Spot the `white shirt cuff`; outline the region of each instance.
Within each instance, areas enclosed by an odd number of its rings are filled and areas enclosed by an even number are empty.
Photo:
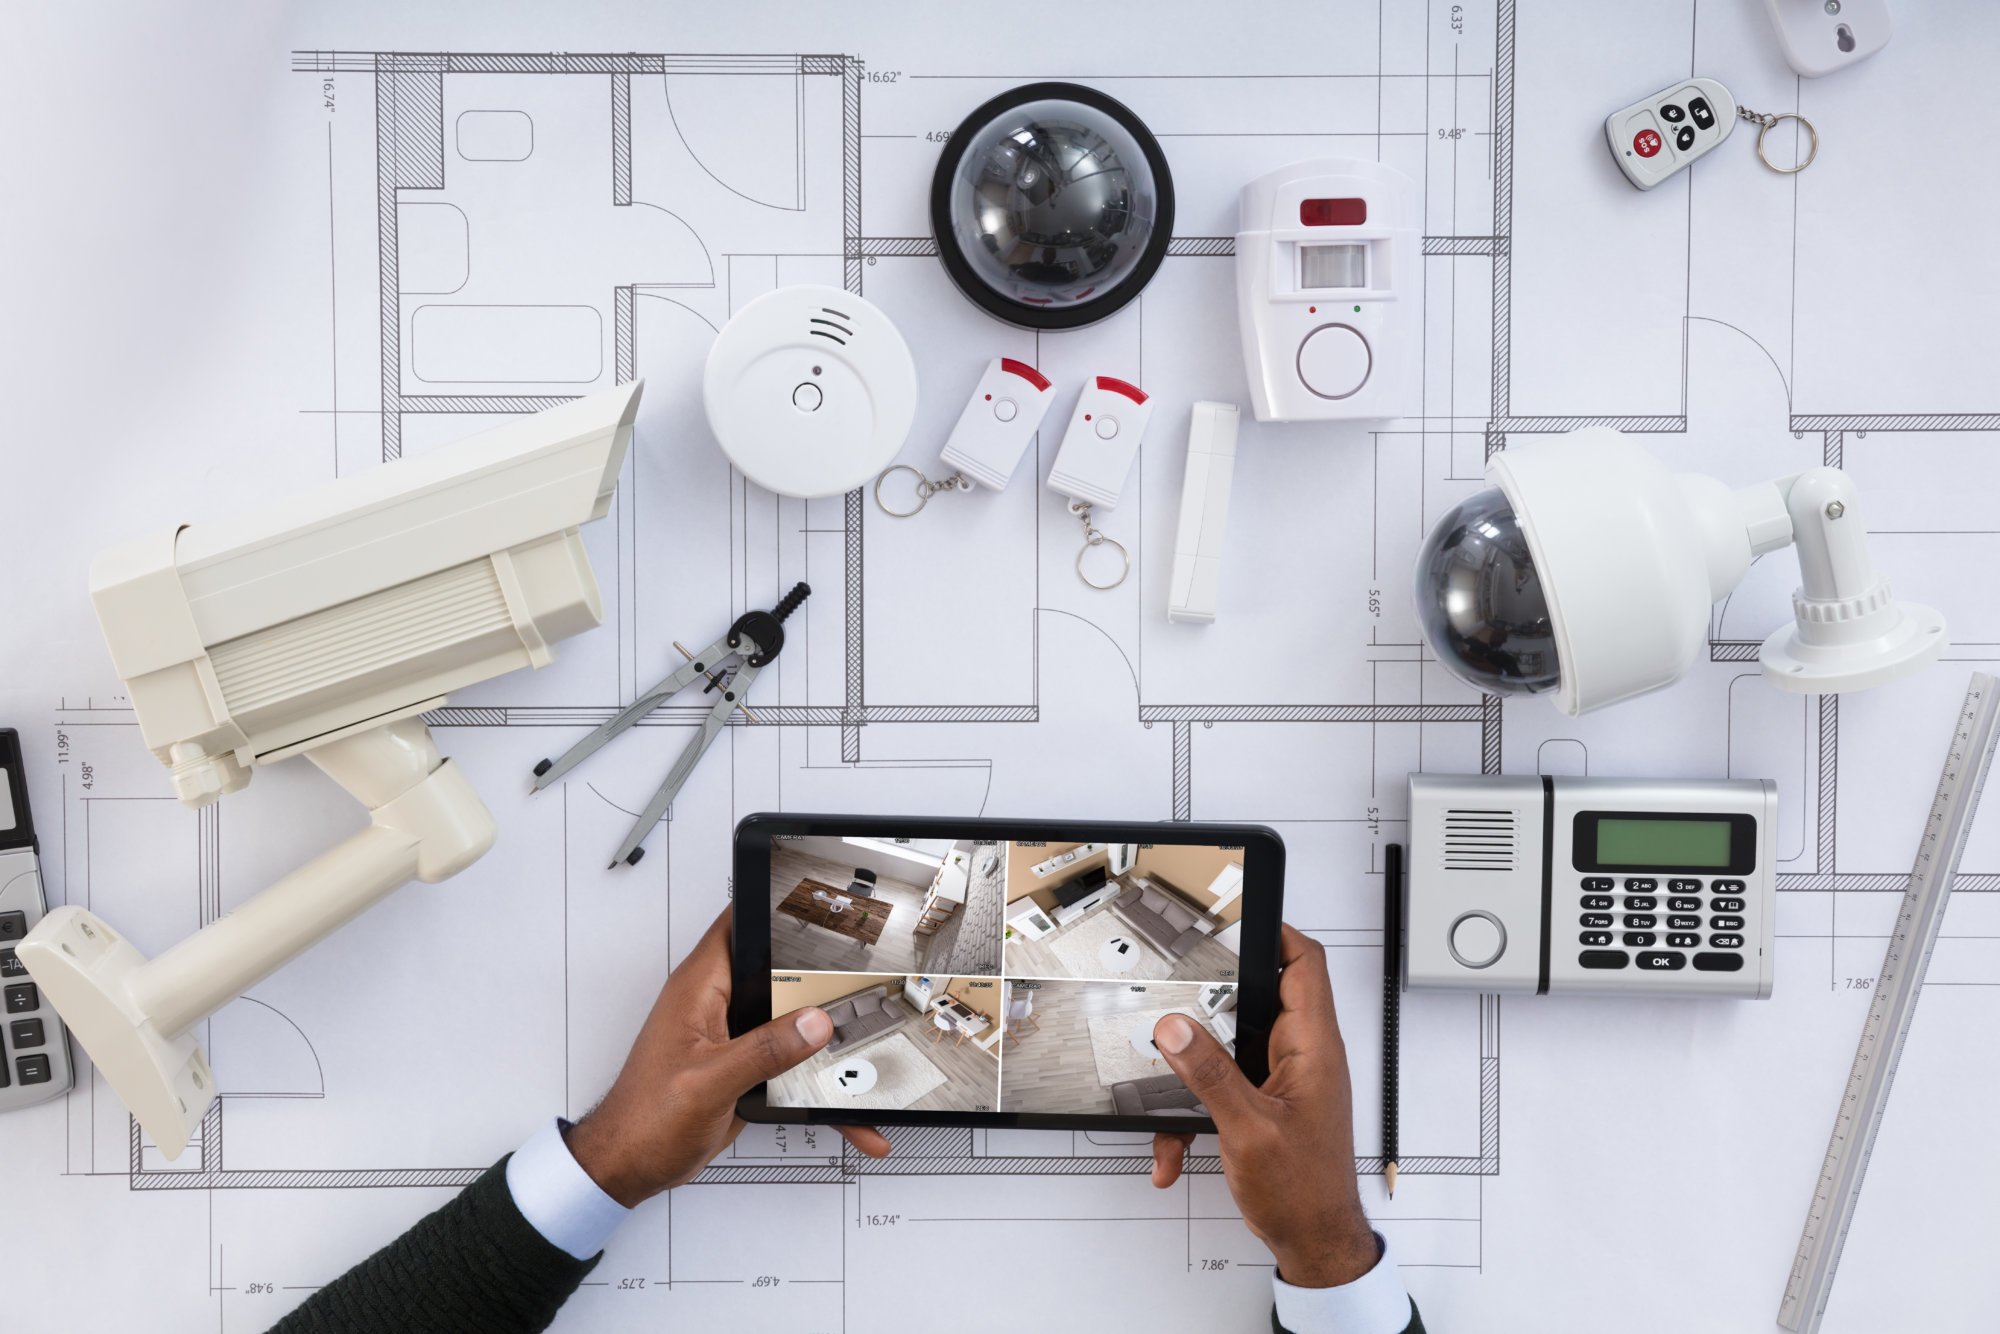
[[[528,1223],[549,1242],[581,1261],[594,1256],[631,1211],[607,1195],[578,1164],[565,1143],[559,1121],[551,1119],[509,1159],[505,1176],[512,1199]]]
[[[1399,1334],[1409,1325],[1413,1306],[1385,1238],[1375,1232],[1380,1252],[1373,1268],[1360,1277],[1344,1285],[1327,1288],[1295,1287],[1273,1272],[1274,1299],[1279,1322],[1293,1334]]]

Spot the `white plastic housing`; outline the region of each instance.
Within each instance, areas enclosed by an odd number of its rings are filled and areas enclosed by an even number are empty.
[[[1893,35],[1888,0],[1843,0],[1830,14],[1825,0],[1764,0],[1788,63],[1800,76],[1815,78],[1843,69],[1880,51]]]
[[[1616,165],[1636,189],[1650,190],[1714,149],[1729,137],[1737,122],[1737,102],[1725,86],[1710,78],[1690,78],[1609,115],[1604,125],[1608,148]]]
[[[1754,557],[1799,540],[1803,585],[1794,598],[1795,623],[1772,635],[1760,654],[1767,680],[1785,689],[1822,694],[1867,688],[1909,673],[1935,659],[1945,643],[1945,619],[1930,608],[1897,602],[1871,564],[1852,479],[1830,467],[1733,491],[1715,479],[1697,474],[1675,475],[1639,444],[1609,428],[1589,428],[1560,437],[1509,447],[1490,461],[1486,478],[1505,492],[1532,555],[1548,606],[1561,669],[1554,704],[1572,717],[1670,684],[1686,672],[1706,644],[1711,605],[1737,587]]]
[[[987,366],[941,451],[941,462],[994,491],[1004,489],[1053,401],[1053,383],[1033,367],[1012,358],[994,357]]]
[[[98,555],[91,568],[91,597],[115,666],[124,681],[148,748],[171,770],[180,800],[199,807],[247,783],[252,762],[280,758],[300,745],[426,709],[457,687],[552,659],[548,644],[599,624],[603,607],[576,526],[607,514],[629,441],[642,385],[634,382],[232,517],[169,529]]]
[[[1051,489],[1072,499],[1107,510],[1116,506],[1151,415],[1152,402],[1137,386],[1110,376],[1096,376],[1086,383],[1067,427],[1047,484]]]
[[[883,312],[859,296],[825,285],[799,285],[776,289],[752,300],[734,315],[711,346],[704,371],[703,396],[708,423],[725,455],[750,481],[780,495],[812,498],[841,494],[869,482],[894,460],[910,429],[917,405],[917,375],[906,341]]]
[[[1421,200],[1414,183],[1399,171],[1368,160],[1329,158],[1291,164],[1251,182],[1241,191],[1236,251],[1239,328],[1254,414],[1258,421],[1363,420],[1397,417],[1406,411],[1410,379],[1420,358],[1421,319],[1419,281]]]
[[[1237,405],[1203,401],[1193,404],[1167,615],[1169,621],[1214,622],[1219,594],[1220,570],[1240,413]]]
[[[247,782],[251,765],[302,751],[371,811],[368,826],[150,961],[104,920],[73,904],[49,912],[18,947],[19,957],[103,1075],[168,1159],[179,1156],[214,1096],[214,1082],[193,1029],[204,1018],[409,879],[444,880],[490,848],[497,826],[462,771],[441,756],[416,713],[440,703],[449,689],[551,659],[550,643],[599,623],[602,605],[575,525],[608,513],[641,392],[636,382],[231,519],[187,527],[107,553],[93,565],[92,600],[146,737],[185,803],[198,807]]]

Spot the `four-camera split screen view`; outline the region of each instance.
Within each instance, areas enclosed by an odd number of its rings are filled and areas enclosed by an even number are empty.
[[[1122,1115],[1206,1115],[1152,1043],[1153,1026],[1169,1011],[1185,1014],[1234,1051],[1244,853],[1241,847],[780,836],[771,842],[772,1014],[817,1004],[834,1020],[834,1036],[819,1054],[768,1084],[769,1105],[807,1108]]]

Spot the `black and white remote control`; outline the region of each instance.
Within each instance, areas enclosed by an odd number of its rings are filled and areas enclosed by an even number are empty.
[[[0,1003],[0,1112],[38,1103],[69,1091],[73,1075],[66,1030],[17,957],[15,947],[38,923],[46,908],[39,869],[38,848],[29,809],[18,735],[13,729],[0,729]]]
[[[1604,125],[1612,157],[1631,183],[1640,190],[1650,190],[1713,149],[1729,136],[1737,119],[1738,105],[1730,92],[1715,80],[1695,77],[1675,84],[1658,93],[1611,114]]]

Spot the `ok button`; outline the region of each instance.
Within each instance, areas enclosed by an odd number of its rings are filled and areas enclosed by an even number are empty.
[[[1372,352],[1366,338],[1357,330],[1347,324],[1326,324],[1312,331],[1301,343],[1295,368],[1304,386],[1316,396],[1336,400],[1351,396],[1363,388],[1372,370]]]

